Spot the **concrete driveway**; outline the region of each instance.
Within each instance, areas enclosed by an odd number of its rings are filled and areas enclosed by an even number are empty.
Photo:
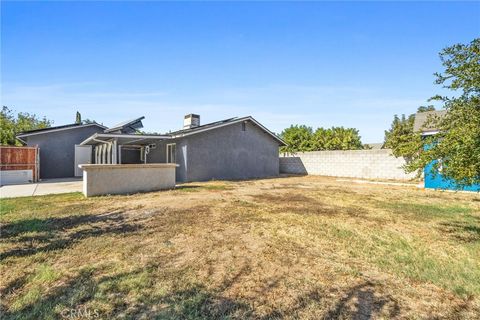
[[[38,183],[21,184],[15,185],[5,185],[0,187],[0,198],[7,198],[29,196],[34,196],[50,194],[54,194],[76,192],[82,192],[82,179],[77,179],[69,178],[67,179],[54,179],[44,180]]]

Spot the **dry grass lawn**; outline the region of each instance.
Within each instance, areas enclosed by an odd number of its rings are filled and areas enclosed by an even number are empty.
[[[475,194],[430,191],[415,188],[341,182],[331,178],[309,176],[236,182],[217,182],[186,184],[177,190],[127,196],[111,196],[85,199],[80,193],[1,200],[0,286],[2,319],[53,319],[61,317],[159,319],[231,318],[292,319],[356,319],[381,318],[478,319],[480,315],[480,196]]]

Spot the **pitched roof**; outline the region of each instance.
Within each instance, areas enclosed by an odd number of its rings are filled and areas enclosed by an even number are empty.
[[[203,131],[203,129],[206,129],[219,126],[220,125],[229,123],[236,119],[240,119],[238,117],[234,117],[232,118],[231,118],[206,124],[198,126],[185,129],[183,129],[171,132],[168,134],[175,135],[176,135],[188,133],[199,131]]]
[[[91,126],[97,126],[103,129],[106,129],[106,127],[97,123],[84,124],[74,123],[75,124],[70,124],[64,125],[45,128],[38,129],[26,131],[20,133],[15,137],[19,138],[40,134],[64,130],[73,129]]]
[[[428,119],[437,119],[441,118],[446,115],[446,110],[437,110],[433,111],[430,111],[417,113],[415,116],[414,127],[414,131],[416,132],[429,133],[435,132],[439,130],[435,125],[434,123],[429,123]]]
[[[146,117],[143,116],[141,117],[125,121],[117,124],[105,130],[105,133],[108,133],[116,131],[126,131],[127,133],[131,132],[135,132],[138,129],[143,127],[143,125],[141,121]]]
[[[168,133],[174,138],[179,137],[187,136],[214,129],[225,126],[243,122],[244,121],[251,121],[265,132],[271,136],[281,144],[279,145],[287,145],[284,141],[275,134],[269,130],[252,117],[250,115],[245,117],[236,117],[214,122],[192,128],[184,129]]]

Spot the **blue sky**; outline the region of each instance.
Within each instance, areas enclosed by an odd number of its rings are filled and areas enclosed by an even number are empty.
[[[313,127],[345,126],[358,128],[364,142],[382,142],[384,132],[389,126],[394,114],[412,113],[431,96],[442,91],[434,82],[433,72],[442,70],[437,53],[444,47],[459,42],[468,42],[480,35],[480,3],[476,2],[363,2],[307,2],[303,3],[281,2],[205,3],[117,2],[1,2],[1,79],[2,105],[48,117],[58,125],[74,122],[76,109],[85,117],[108,125],[145,114],[145,130],[163,132],[181,127],[184,113],[199,113],[203,124],[228,117],[251,115],[277,133],[292,124],[306,124]]]

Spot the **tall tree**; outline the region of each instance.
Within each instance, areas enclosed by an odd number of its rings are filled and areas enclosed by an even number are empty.
[[[441,101],[446,112],[445,116],[439,119],[431,119],[439,129],[439,133],[428,137],[424,142],[429,148],[417,148],[412,160],[407,167],[407,171],[414,171],[422,168],[433,161],[434,163],[432,171],[435,175],[441,164],[436,160],[441,158],[442,176],[455,180],[459,186],[466,186],[480,183],[480,37],[467,44],[458,44],[448,47],[441,51],[440,56],[444,71],[435,74],[437,84],[458,94],[450,97],[444,96],[436,96],[431,99]]]
[[[28,113],[19,112],[16,116],[13,111],[6,106],[3,106],[0,115],[0,143],[3,145],[21,145],[21,143],[16,139],[16,135],[20,133],[25,131],[43,128],[50,127],[53,122],[49,120],[44,117],[40,119],[37,115]]]
[[[81,124],[82,122],[82,120],[81,115],[79,111],[77,111],[76,114],[76,118],[75,123],[77,124]]]

